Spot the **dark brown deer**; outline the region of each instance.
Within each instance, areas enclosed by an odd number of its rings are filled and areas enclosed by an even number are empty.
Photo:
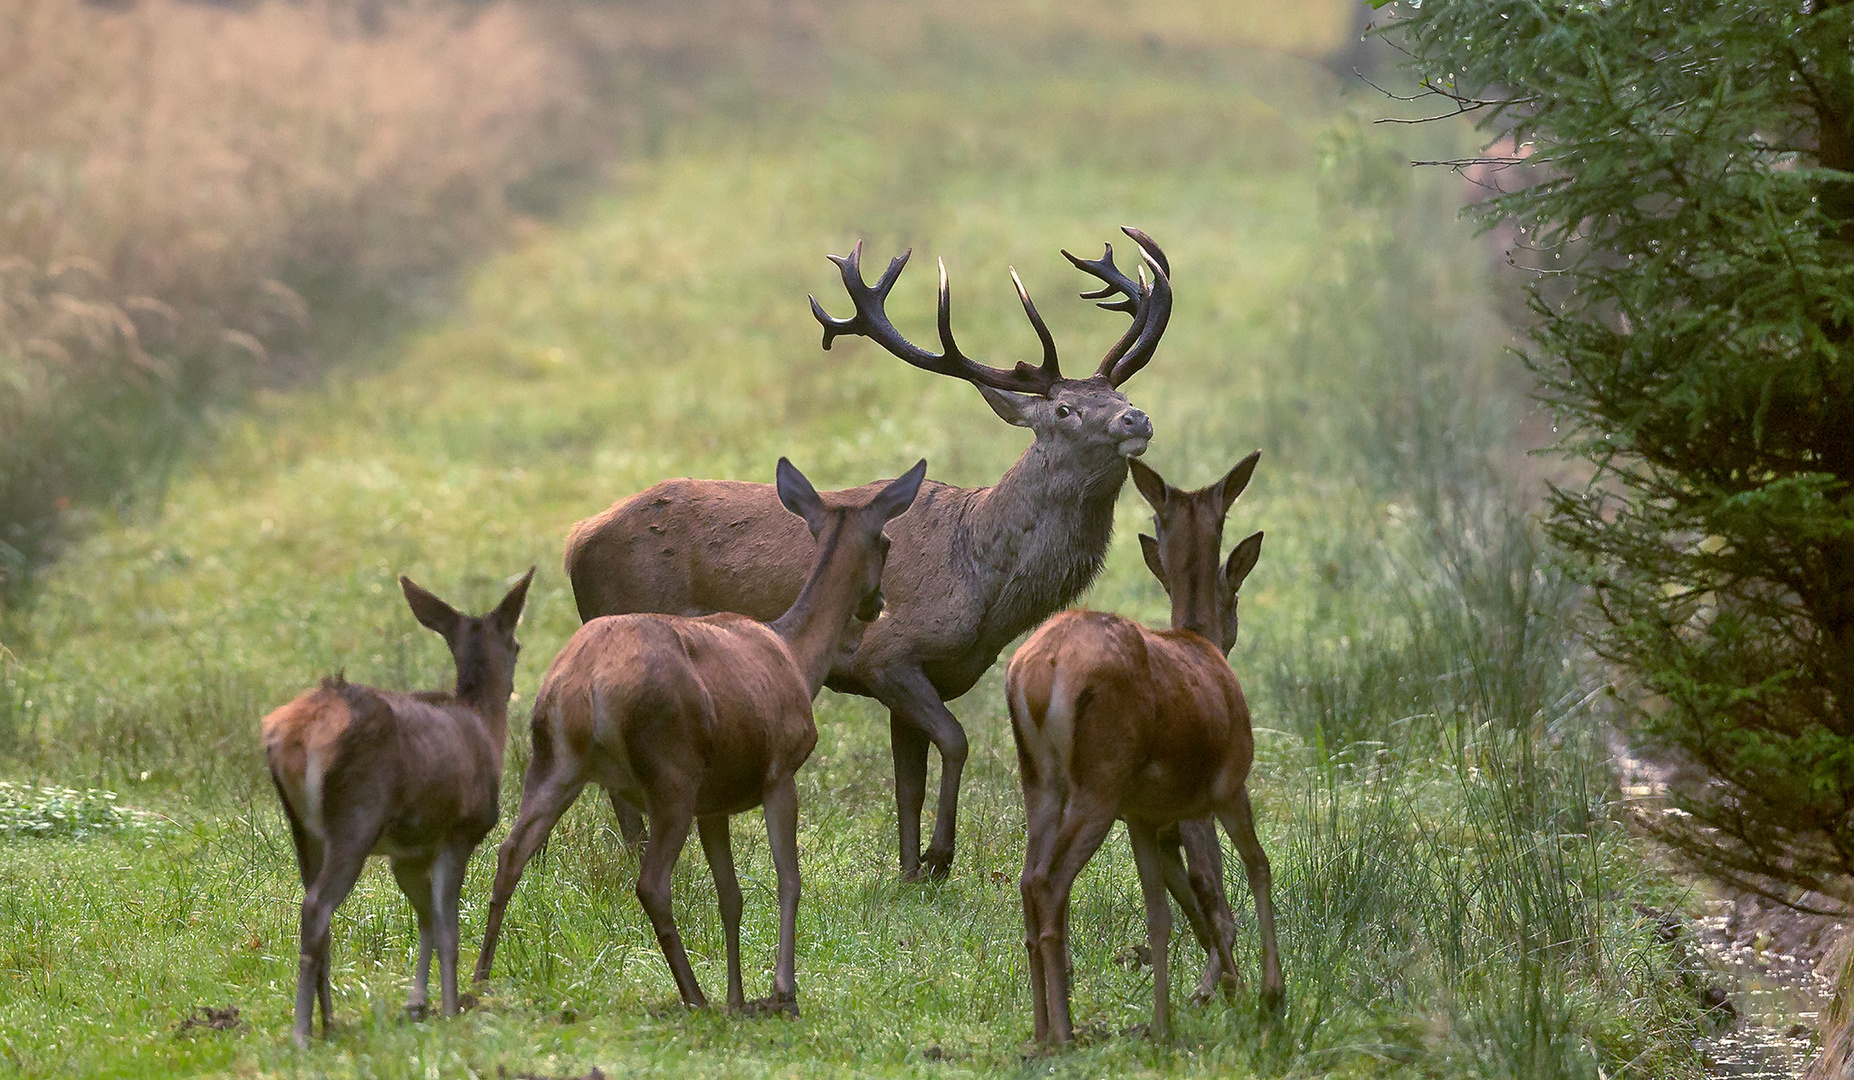
[[[827,350],[839,334],[864,335],[913,366],[972,382],[1002,420],[1032,430],[1036,440],[996,485],[975,490],[928,481],[914,510],[893,529],[895,552],[884,585],[889,614],[867,633],[856,653],[833,666],[826,686],[875,698],[889,709],[903,878],[945,877],[953,859],[958,789],[968,747],[964,729],[943,702],[967,693],[1009,642],[1079,595],[1101,570],[1128,459],[1144,452],[1152,435],[1152,422],[1117,389],[1149,362],[1170,317],[1171,292],[1165,255],[1148,236],[1128,228],[1154,275],[1150,285],[1115,268],[1111,246],[1098,261],[1065,257],[1105,285],[1082,296],[1131,315],[1132,323],[1087,379],[1063,378],[1051,334],[1019,281],[1018,295],[1043,347],[1042,365],[995,369],[968,359],[953,341],[946,270],[941,264],[938,325],[943,352],[934,354],[905,340],[885,314],[884,304],[909,256],[896,257],[873,286],[860,271],[861,244],[848,256],[832,256],[855,308],[854,317],[834,320],[812,299]],[[707,613],[732,610],[766,620],[786,609],[804,583],[807,564],[802,532],[764,484],[683,479],[665,481],[574,526],[565,560],[582,620],[625,612]],[[924,859],[919,842],[930,743],[939,750],[942,767],[937,817]],[[638,836],[636,812],[613,800],[626,837]]]
[[[925,475],[926,462],[871,493],[820,497],[799,471],[780,458],[776,486],[780,501],[812,533],[811,571],[788,611],[768,624],[735,613],[695,617],[637,614],[593,618],[581,627],[551,664],[533,710],[534,755],[525,778],[521,810],[502,847],[476,977],[487,978],[507,901],[528,861],[589,781],[647,810],[650,833],[635,886],[686,1005],[706,1006],[671,914],[671,872],[694,820],[714,878],[726,933],[729,1006],[745,1009],[738,945],[742,898],[734,871],[728,816],[763,804],[776,876],[780,911],[778,948],[769,1009],[796,1014],[795,919],[799,894],[794,773],[810,755],[817,738],[811,705],[832,666],[883,609],[882,576],[890,544],[882,529],[911,505]]]
[[[1021,885],[1038,1041],[1060,1043],[1072,1040],[1067,909],[1073,882],[1118,818],[1126,820],[1144,895],[1154,976],[1154,1035],[1165,1038],[1171,1031],[1167,950],[1172,922],[1165,885],[1163,827],[1215,814],[1246,865],[1261,937],[1264,1002],[1276,1007],[1285,993],[1276,944],[1269,863],[1256,835],[1246,786],[1254,750],[1249,710],[1225,656],[1237,633],[1237,591],[1259,556],[1262,533],[1245,538],[1221,567],[1219,555],[1224,517],[1253,472],[1259,452],[1246,458],[1219,482],[1192,493],[1172,488],[1142,463],[1132,466],[1136,485],[1154,509],[1157,537],[1140,536],[1146,561],[1172,597],[1172,630],[1155,631],[1113,614],[1067,611],[1049,620],[1014,654],[1007,672],[1007,689],[1026,807],[1028,838]],[[1226,936],[1211,934],[1223,970],[1235,974]],[[1202,828],[1191,854],[1196,864],[1205,833],[1214,851],[1214,831]],[[1199,886],[1199,904],[1210,907],[1209,889]]]
[[[352,684],[337,675],[265,716],[260,725],[267,762],[291,828],[305,894],[301,912],[301,943],[293,1038],[299,1047],[309,1042],[314,1004],[319,997],[325,1037],[331,1021],[329,962],[331,915],[350,893],[370,854],[388,855],[396,880],[417,912],[421,947],[407,1009],[416,1014],[425,1010],[431,954],[439,957],[442,1013],[456,1014],[459,901],[465,869],[473,849],[495,824],[506,737],[506,717],[519,645],[513,635],[533,576],[532,567],[491,612],[468,618],[406,577],[398,579],[416,619],[445,639],[457,667],[453,692],[401,693]]]

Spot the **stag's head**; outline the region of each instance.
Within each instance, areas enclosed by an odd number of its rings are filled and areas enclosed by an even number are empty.
[[[1196,491],[1184,491],[1170,486],[1154,470],[1140,462],[1131,463],[1135,485],[1154,511],[1155,536],[1140,534],[1144,560],[1173,600],[1173,627],[1192,630],[1218,645],[1227,654],[1236,642],[1238,630],[1238,590],[1258,559],[1264,534],[1258,531],[1237,544],[1224,564],[1220,557],[1222,528],[1230,507],[1248,483],[1259,459],[1259,449],[1246,457],[1217,482]]]
[[[1153,433],[1151,421],[1118,388],[1148,363],[1169,321],[1172,294],[1167,259],[1154,241],[1136,228],[1123,229],[1140,247],[1143,264],[1131,278],[1115,267],[1110,244],[1100,259],[1085,260],[1063,251],[1073,265],[1104,283],[1100,289],[1080,294],[1105,309],[1129,313],[1132,323],[1087,379],[1063,377],[1052,336],[1014,270],[1012,275],[1021,303],[1043,346],[1041,365],[1020,362],[1010,369],[992,368],[968,358],[956,345],[951,328],[949,283],[943,260],[940,264],[938,326],[943,352],[933,354],[907,341],[886,317],[885,300],[912,252],[895,257],[875,284],[866,283],[860,269],[861,243],[847,256],[833,256],[856,311],[849,319],[832,319],[812,297],[813,313],[824,327],[823,346],[828,350],[838,334],[863,335],[912,365],[974,383],[1000,418],[1033,431],[1038,441],[1059,449],[1090,473],[1106,473],[1117,487],[1124,477],[1121,463],[1145,452]]]

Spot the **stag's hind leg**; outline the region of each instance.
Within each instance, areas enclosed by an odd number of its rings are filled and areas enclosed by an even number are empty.
[[[303,886],[306,900],[310,887],[319,875],[325,848],[323,840],[307,830],[288,800],[281,781],[273,768],[271,775],[290,828],[293,844],[299,864],[299,876]],[[324,1031],[328,1031],[332,1020],[332,994],[328,974],[324,968],[316,986],[316,996],[319,1003]]]
[[[1222,853],[1212,820],[1198,818],[1158,829],[1159,854],[1167,888],[1184,914],[1206,956],[1206,966],[1190,998],[1195,1005],[1208,1001],[1221,986],[1227,997],[1241,991],[1241,974],[1229,960],[1236,927],[1222,883],[1223,868]]]
[[[1280,964],[1274,922],[1271,870],[1268,859],[1255,832],[1252,807],[1246,789],[1239,792],[1229,808],[1219,810],[1218,816],[1244,862],[1257,913],[1257,921],[1262,947],[1262,993],[1264,1004],[1272,1010],[1279,1009],[1284,999],[1285,986]]]
[[[733,859],[728,815],[724,812],[700,816],[697,820],[699,836],[716,886],[718,902],[724,928],[728,973],[728,1006],[734,1010],[743,1010],[745,1005],[741,968],[739,932],[743,901]]]
[[[693,1008],[705,1008],[708,1002],[695,977],[673,917],[671,875],[693,821],[693,799],[671,801],[653,798],[648,809],[649,835],[636,885],[636,893],[652,924],[655,934],[676,982],[682,1002]]]
[[[438,909],[433,890],[432,861],[429,857],[393,857],[391,865],[396,881],[416,912],[420,940],[415,972],[407,1001],[407,1013],[416,1018],[423,1017],[427,1008],[430,963],[436,943],[436,924]]]
[[[1154,1013],[1150,1032],[1156,1038],[1165,1039],[1170,1037],[1169,962],[1169,943],[1172,926],[1171,912],[1164,881],[1157,830],[1153,825],[1128,820],[1128,832],[1141,884],[1144,901],[1154,985]]]
[[[327,989],[329,977],[332,914],[350,893],[362,870],[374,842],[371,834],[358,841],[338,839],[344,834],[337,830],[326,844],[318,875],[306,891],[301,913],[301,937],[298,986],[293,1037],[298,1047],[307,1047],[311,1033],[312,1010],[317,997],[321,995],[324,1012],[324,1036],[328,1036],[330,1013]]]
[[[1048,1043],[1050,1036],[1050,1004],[1041,940],[1042,919],[1041,890],[1046,886],[1062,812],[1062,802],[1059,794],[1036,785],[1029,780],[1030,768],[1020,754],[1020,772],[1025,778],[1025,798],[1027,833],[1024,868],[1019,882],[1025,923],[1025,943],[1033,1001],[1034,1037],[1040,1043]]]
[[[1104,840],[1116,819],[1114,804],[1085,790],[1073,789],[1051,848],[1051,857],[1046,869],[1039,869],[1033,881],[1039,920],[1038,940],[1043,964],[1051,1041],[1064,1044],[1073,1038],[1070,998],[1071,957],[1068,942],[1069,906],[1074,880]]]

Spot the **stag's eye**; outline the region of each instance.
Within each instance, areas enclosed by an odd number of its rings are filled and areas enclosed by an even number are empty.
[[[1055,411],[1055,416],[1059,419],[1068,417],[1072,412],[1070,407],[1065,404],[1063,405],[1058,405]]]

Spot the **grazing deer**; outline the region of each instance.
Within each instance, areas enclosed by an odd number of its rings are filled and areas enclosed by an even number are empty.
[[[417,1014],[425,1009],[430,962],[434,949],[439,956],[442,1013],[456,1013],[459,898],[470,853],[497,821],[508,704],[519,646],[514,634],[534,571],[532,567],[492,611],[469,618],[402,575],[399,583],[417,620],[444,638],[457,666],[454,692],[401,693],[356,685],[337,675],[265,716],[260,724],[267,761],[291,828],[305,894],[301,912],[301,939],[294,1036],[297,1046],[308,1045],[314,1002],[319,996],[325,1037],[331,1021],[329,962],[331,915],[350,893],[370,854],[389,855],[395,877],[417,913],[421,945],[407,1010]]]
[[[534,746],[518,817],[502,845],[476,978],[487,979],[506,904],[526,864],[589,781],[648,811],[649,832],[636,887],[686,1006],[706,1006],[671,915],[671,872],[694,820],[714,878],[726,933],[729,1006],[745,1009],[739,950],[740,896],[729,838],[729,816],[762,804],[777,878],[779,935],[770,1009],[797,1015],[794,938],[800,884],[796,850],[797,799],[794,775],[817,743],[811,703],[838,657],[883,610],[882,576],[890,545],[882,529],[912,504],[925,476],[926,461],[874,492],[820,497],[801,473],[781,457],[775,485],[782,505],[805,524],[814,539],[810,573],[789,609],[769,624],[732,612],[698,617],[642,613],[592,618],[581,627],[551,664],[535,700],[532,725]]]
[[[1254,471],[1258,450],[1209,487],[1189,493],[1171,487],[1146,465],[1133,463],[1134,482],[1154,510],[1157,537],[1140,536],[1146,562],[1172,597],[1172,630],[1157,632],[1120,616],[1090,611],[1068,611],[1051,618],[1014,654],[1007,671],[1007,691],[1026,807],[1028,839],[1021,885],[1038,1041],[1062,1043],[1073,1038],[1069,1001],[1068,905],[1073,882],[1118,818],[1126,820],[1144,895],[1154,976],[1154,1035],[1165,1038],[1170,1029],[1167,951],[1172,920],[1165,892],[1161,828],[1213,814],[1221,821],[1246,865],[1262,942],[1263,998],[1273,1008],[1284,994],[1275,935],[1269,863],[1255,833],[1246,782],[1254,758],[1250,715],[1237,679],[1224,658],[1237,633],[1237,591],[1259,556],[1262,533],[1243,539],[1220,569],[1219,554],[1224,517]],[[1223,970],[1235,974],[1226,936],[1210,935]],[[1190,846],[1196,864],[1204,838],[1215,851],[1214,831],[1203,826]]]
[[[894,528],[895,555],[884,583],[889,613],[866,633],[857,652],[833,665],[826,686],[876,699],[889,709],[903,879],[946,877],[953,859],[959,782],[968,751],[965,731],[943,702],[967,693],[1009,642],[1082,593],[1101,569],[1129,459],[1145,452],[1153,432],[1150,420],[1117,389],[1149,362],[1171,315],[1171,292],[1165,255],[1148,236],[1129,228],[1154,276],[1150,285],[1115,268],[1111,246],[1099,260],[1067,259],[1105,285],[1083,298],[1121,297],[1098,306],[1130,314],[1133,322],[1087,379],[1062,377],[1053,339],[1019,280],[1018,295],[1043,347],[1042,365],[995,369],[968,359],[953,341],[946,267],[940,266],[938,326],[943,353],[934,354],[907,341],[886,317],[885,302],[909,256],[898,256],[872,287],[861,275],[859,243],[849,256],[832,256],[855,308],[854,317],[834,320],[812,299],[827,350],[839,334],[864,335],[911,365],[971,382],[1001,419],[1033,431],[1036,440],[995,486],[975,490],[928,481],[914,510]],[[705,613],[730,610],[769,620],[790,605],[806,578],[803,536],[766,485],[678,478],[658,484],[573,527],[565,557],[581,619],[628,612]],[[937,817],[924,858],[919,839],[930,743],[939,750],[942,766]],[[633,842],[640,833],[636,811],[614,799],[622,831]]]

